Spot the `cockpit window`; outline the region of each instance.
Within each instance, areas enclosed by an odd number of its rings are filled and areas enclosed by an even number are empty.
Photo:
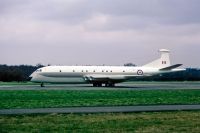
[[[37,69],[36,72],[42,72],[42,69]]]

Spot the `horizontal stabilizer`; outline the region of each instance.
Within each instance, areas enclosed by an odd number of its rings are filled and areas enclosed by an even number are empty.
[[[158,70],[163,71],[172,70],[173,69],[181,66],[183,64],[177,64],[175,65],[174,65],[160,69]]]

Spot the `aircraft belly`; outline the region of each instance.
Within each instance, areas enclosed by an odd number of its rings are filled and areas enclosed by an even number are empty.
[[[83,83],[86,81],[80,76],[72,76],[74,77],[70,76],[58,76],[60,77],[56,76],[58,77],[55,76],[53,77],[41,75],[38,74],[38,75],[32,78],[33,83],[34,82],[38,82],[42,83],[40,82],[49,83]]]

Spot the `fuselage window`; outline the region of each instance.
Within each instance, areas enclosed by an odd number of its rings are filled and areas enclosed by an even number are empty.
[[[104,72],[104,70],[101,71]]]
[[[106,72],[108,72],[107,70]]]
[[[72,71],[75,72],[75,70]]]
[[[61,69],[60,72],[62,72]]]
[[[84,72],[83,69],[82,72]]]
[[[125,72],[124,70],[123,72]]]
[[[95,71],[96,70],[92,71],[95,72]]]
[[[85,71],[88,72],[88,70]]]
[[[112,72],[112,71],[113,70],[109,71]]]

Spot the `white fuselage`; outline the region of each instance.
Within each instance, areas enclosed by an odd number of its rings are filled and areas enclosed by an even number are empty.
[[[49,67],[44,67],[37,70],[29,77],[32,77],[31,81],[33,82],[37,82],[62,83],[75,83],[88,82],[99,81],[106,82],[103,80],[109,80],[109,79],[114,82],[119,82],[128,80],[132,78],[144,76],[151,76],[156,74],[165,73],[166,73],[166,71],[160,72],[159,69],[155,68],[141,67],[134,67],[114,66],[47,66]]]
[[[184,69],[174,69],[182,64],[171,65],[170,62],[169,55],[169,51],[170,50],[162,49],[158,51],[162,54],[160,58],[140,67],[120,66],[49,66],[41,68],[37,70],[32,74],[30,75],[32,83],[33,82],[38,82],[42,84],[47,82],[48,83],[80,83],[84,82],[93,83],[93,86],[102,86],[103,83],[107,86],[114,86],[115,83],[123,82],[129,80],[133,78],[151,76],[159,74],[173,72],[186,70]]]

